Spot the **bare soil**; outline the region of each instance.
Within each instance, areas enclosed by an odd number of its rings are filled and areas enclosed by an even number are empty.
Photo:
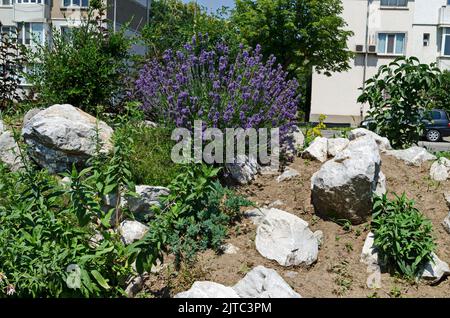
[[[310,180],[312,175],[320,169],[321,163],[296,158],[290,166],[300,172],[300,176],[288,181],[277,183],[274,175],[261,175],[253,184],[240,188],[239,192],[257,204],[259,208],[281,199],[284,205],[277,207],[293,214],[307,221],[313,231],[323,230],[324,238],[317,262],[309,268],[280,266],[274,261],[267,260],[258,253],[255,247],[256,226],[247,218],[233,227],[226,242],[231,243],[240,249],[238,253],[218,255],[212,251],[201,253],[196,264],[176,272],[167,267],[158,275],[151,278],[147,283],[148,290],[156,297],[166,297],[187,289],[195,280],[208,280],[231,286],[235,284],[250,270],[255,266],[262,265],[276,270],[292,288],[305,297],[450,297],[450,281],[446,278],[437,285],[412,284],[388,273],[382,273],[382,289],[372,290],[366,287],[367,266],[359,261],[364,242],[371,225],[367,223],[349,228],[321,218],[315,215],[310,199]],[[450,235],[446,233],[441,224],[448,212],[443,194],[449,187],[449,181],[438,183],[429,178],[430,163],[426,163],[419,167],[412,167],[392,157],[382,155],[382,170],[387,178],[387,188],[389,192],[401,193],[406,192],[407,196],[415,200],[417,206],[428,219],[433,223],[434,233],[438,247],[437,254],[443,261],[450,262]]]

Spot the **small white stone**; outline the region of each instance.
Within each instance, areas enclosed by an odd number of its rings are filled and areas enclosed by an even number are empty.
[[[240,249],[232,244],[230,243],[226,243],[220,247],[220,250],[225,254],[237,254]]]
[[[297,171],[293,169],[289,168],[281,174],[281,175],[276,178],[276,180],[279,184],[281,182],[290,180],[300,175],[298,171]]]

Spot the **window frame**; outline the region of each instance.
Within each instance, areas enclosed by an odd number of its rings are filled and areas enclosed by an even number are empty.
[[[408,34],[407,32],[395,31],[385,31],[381,32],[377,32],[376,34],[377,44],[376,43],[377,49],[377,55],[380,56],[404,56],[406,55],[407,45]],[[381,34],[385,34],[387,39],[389,35],[395,35],[393,51],[393,53],[391,53],[387,52],[388,46],[388,41],[386,41],[385,46],[384,52],[379,52],[379,46],[380,36]],[[404,36],[403,41],[403,49],[402,53],[395,53],[397,48],[397,35],[402,35]]]
[[[444,57],[450,57],[450,43],[449,45],[449,51],[447,55],[445,51],[447,42],[448,41],[450,42],[450,27],[445,27],[447,28],[443,28],[442,35],[441,52],[441,56]]]
[[[89,0],[85,0],[87,1],[87,5],[84,5],[82,4],[84,0],[66,0],[70,2],[70,4],[69,5],[65,5],[65,0],[60,0],[61,2],[61,8],[64,9],[88,9],[89,7]],[[74,1],[79,1],[80,5],[74,4]]]
[[[4,4],[4,1],[6,0],[0,0],[0,7],[12,7],[14,5],[14,1],[16,0],[9,0],[10,3],[8,4]]]
[[[47,37],[45,27],[45,23],[39,22],[18,22],[17,25],[18,32],[17,35],[18,43],[24,45],[28,47],[33,47],[37,45],[42,45],[46,43]],[[33,34],[33,25],[36,25],[34,24],[38,24],[42,25],[42,38],[40,43],[36,43],[36,41],[34,41]],[[22,24],[24,29],[26,30],[22,30]],[[28,39],[30,43],[26,43]],[[29,35],[29,39],[27,38],[27,35]],[[28,29],[26,28],[28,25]]]
[[[49,4],[49,0],[12,0],[16,3],[14,4],[40,4],[47,5]]]
[[[386,0],[389,1],[396,1],[396,4],[392,4],[386,3],[388,4],[383,4],[383,0],[380,0],[380,8],[383,9],[408,9],[409,7],[409,0],[406,0],[406,1],[405,5],[399,5],[399,1],[404,1],[402,0]]]

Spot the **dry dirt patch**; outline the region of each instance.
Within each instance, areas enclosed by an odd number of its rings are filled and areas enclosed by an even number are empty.
[[[245,219],[233,228],[227,241],[240,249],[237,254],[218,255],[211,251],[201,253],[196,264],[188,270],[193,275],[184,275],[182,280],[172,273],[171,287],[166,296],[189,288],[191,283],[196,280],[208,280],[231,286],[235,284],[253,267],[260,265],[275,269],[293,289],[304,297],[450,297],[450,281],[446,279],[436,286],[412,285],[398,278],[393,277],[386,273],[382,273],[382,288],[376,291],[366,288],[367,266],[359,262],[360,255],[369,227],[369,223],[356,226],[340,225],[328,220],[324,220],[316,216],[310,201],[310,180],[313,173],[320,169],[321,164],[297,157],[290,167],[300,172],[300,176],[286,182],[278,183],[273,175],[260,176],[252,185],[240,188],[239,192],[247,197],[261,207],[280,199],[285,204],[277,207],[298,216],[308,222],[313,231],[322,230],[325,235],[317,263],[308,268],[296,267],[285,268],[261,256],[255,248],[256,226],[249,220]],[[446,233],[441,224],[448,212],[443,193],[449,186],[449,182],[432,182],[429,177],[430,162],[418,167],[411,167],[392,157],[382,155],[382,170],[387,178],[387,191],[400,194],[404,192],[416,201],[417,207],[432,221],[438,245],[437,255],[444,261],[450,262],[450,235]],[[160,282],[168,280],[168,271],[151,280]]]

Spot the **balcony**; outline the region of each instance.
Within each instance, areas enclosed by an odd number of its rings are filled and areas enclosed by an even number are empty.
[[[439,27],[450,27],[450,6],[444,6],[439,9],[439,19],[438,23]]]
[[[13,8],[14,21],[19,22],[44,22],[50,18],[50,5],[43,3],[17,3],[17,0]]]

